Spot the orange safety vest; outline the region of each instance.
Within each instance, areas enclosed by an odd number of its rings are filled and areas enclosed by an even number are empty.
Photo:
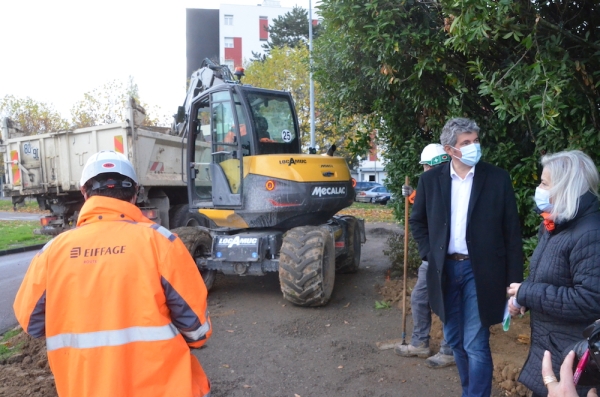
[[[80,213],[77,228],[63,233],[48,243],[32,260],[14,303],[16,317],[25,331],[35,337],[45,336],[50,366],[55,378],[58,393],[61,397],[122,396],[171,396],[198,397],[210,395],[210,384],[202,368],[190,349],[202,346],[212,333],[206,302],[207,290],[194,262],[181,240],[174,234],[147,219],[136,206],[118,199],[94,196],[86,201]]]

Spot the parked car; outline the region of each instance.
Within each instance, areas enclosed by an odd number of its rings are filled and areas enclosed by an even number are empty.
[[[355,188],[354,187],[356,193],[355,200],[356,202],[356,196],[358,196],[358,193],[372,188],[375,187],[383,187],[383,185],[379,183],[375,182],[365,181],[367,182],[357,182]]]
[[[356,201],[361,202],[370,202],[375,203],[378,197],[382,196],[386,197],[387,195],[387,200],[383,199],[384,200],[383,204],[387,203],[387,201],[392,197],[391,193],[386,187],[382,186],[376,186],[370,188],[366,190],[360,191],[356,194]]]
[[[375,197],[373,201],[372,199],[372,202],[377,203],[383,205],[387,205],[387,203],[391,200],[393,200],[393,194],[391,193],[384,193]]]

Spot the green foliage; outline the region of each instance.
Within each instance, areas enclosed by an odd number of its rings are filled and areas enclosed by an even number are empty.
[[[384,300],[380,301],[375,301],[375,309],[380,310],[385,309],[389,309],[391,308],[391,304],[388,302]]]
[[[404,238],[403,234],[393,233],[387,240],[388,250],[383,251],[384,255],[390,258],[392,263],[391,270],[391,275],[397,277],[402,277],[404,273]],[[418,250],[418,245],[409,233],[408,250],[407,273],[410,275],[417,275],[418,269],[422,262]]]
[[[8,117],[19,125],[17,128],[26,135],[60,131],[68,128],[68,121],[62,118],[59,112],[54,109],[52,105],[37,101],[31,98],[19,98],[12,95],[7,95],[0,99],[0,117]]]
[[[437,142],[444,123],[451,117],[462,116],[476,120],[480,127],[484,160],[508,170],[513,180],[524,236],[528,238],[534,235],[541,219],[532,212],[532,198],[540,170],[539,159],[542,154],[568,149],[582,149],[599,164],[600,124],[600,11],[597,3],[581,0],[560,3],[537,1],[482,0],[423,2],[411,0],[394,1],[390,0],[323,0],[319,6],[323,27],[315,49],[315,77],[320,83],[326,109],[340,119],[351,115],[369,121],[369,128],[355,130],[351,148],[357,154],[368,149],[374,131],[387,159],[388,187],[399,197],[405,175],[411,177],[411,185],[416,186],[421,169],[418,163],[419,153],[427,143]]]
[[[309,22],[308,11],[295,5],[292,11],[273,19],[272,24],[267,28],[269,35],[268,43],[261,45],[267,55],[263,55],[253,52],[254,60],[264,61],[273,49],[285,47],[291,48],[302,47],[308,48],[309,40]],[[320,29],[318,25],[313,25],[313,39],[318,37]]]
[[[525,258],[525,263],[524,276],[525,278],[529,276],[529,266],[532,255],[538,243],[538,239],[537,235],[524,239],[523,249]]]

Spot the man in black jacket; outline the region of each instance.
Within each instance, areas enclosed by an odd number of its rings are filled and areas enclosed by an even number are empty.
[[[489,343],[489,326],[502,321],[506,300],[506,288],[510,283],[521,281],[523,276],[523,259],[521,235],[515,197],[510,178],[507,172],[488,163],[480,162],[479,128],[474,121],[462,117],[447,121],[439,140],[453,160],[421,175],[410,221],[413,235],[418,244],[421,257],[429,262],[427,277],[430,305],[444,323],[444,333],[453,350],[463,389],[463,396],[490,396],[493,367]]]

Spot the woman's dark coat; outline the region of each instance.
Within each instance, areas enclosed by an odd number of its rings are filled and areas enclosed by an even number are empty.
[[[541,364],[545,349],[551,352],[554,372],[558,376],[565,351],[575,342],[581,340],[583,329],[600,317],[600,215],[598,198],[589,192],[581,196],[578,212],[573,220],[561,224],[557,224],[554,231],[548,232],[542,223],[538,236],[539,240],[530,262],[530,275],[520,286],[517,296],[517,302],[531,311],[531,346],[528,358],[518,380],[539,395],[546,395],[547,391],[542,381]],[[578,391],[580,395],[586,395],[582,390],[590,390],[588,386]]]

